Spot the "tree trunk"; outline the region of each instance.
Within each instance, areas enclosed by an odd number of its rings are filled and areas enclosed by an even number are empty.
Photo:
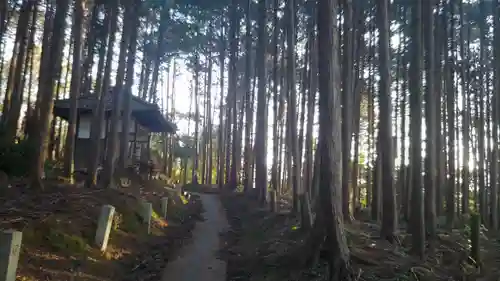
[[[73,46],[72,71],[70,89],[70,116],[68,122],[68,130],[66,135],[64,159],[64,172],[66,177],[70,179],[70,182],[73,182],[74,158],[74,149],[76,133],[76,129],[78,109],[78,98],[80,94],[80,90],[81,80],[80,76],[81,70],[82,42],[84,19],[85,0],[74,0],[74,8],[72,32]]]
[[[430,1],[424,1],[423,10],[424,33],[425,51],[426,84],[425,95],[426,142],[425,193],[425,216],[426,230],[430,239],[434,241],[436,234],[436,204],[435,206],[437,172],[436,159],[436,134],[436,123],[441,121],[436,119],[435,115],[436,111],[435,107],[439,104],[434,97],[436,94],[434,81],[435,73],[435,66],[434,35],[433,31],[434,25],[433,9],[434,7]]]
[[[346,0],[344,3],[343,43],[342,80],[342,133],[342,150],[343,155],[342,162],[342,209],[344,220],[348,222],[351,219],[349,209],[349,173],[350,169],[349,165],[351,156],[352,122],[352,104],[353,66],[352,39],[353,35],[352,18],[352,0]]]
[[[246,16],[245,20],[246,26],[245,51],[246,49],[245,62],[245,72],[244,79],[246,95],[245,96],[245,137],[244,160],[244,188],[245,192],[249,192],[253,187],[253,178],[251,178],[251,159],[252,153],[251,134],[253,130],[253,104],[251,103],[252,97],[251,85],[252,67],[252,38],[251,11],[252,0],[247,0],[246,6]]]
[[[306,190],[308,194],[312,194],[313,188],[313,175],[314,169],[313,146],[313,133],[314,117],[316,109],[316,97],[318,78],[318,57],[317,59],[318,51],[318,47],[313,28],[312,30],[311,28],[309,37],[310,39],[310,58],[309,77],[310,81],[309,84],[309,90],[307,100],[307,120],[306,125],[305,148],[305,158],[306,164],[304,170],[304,181],[303,186]],[[313,26],[315,20],[311,19]]]
[[[157,43],[156,56],[152,76],[152,81],[151,85],[153,85],[150,90],[150,97],[155,97],[157,88],[156,86],[158,81],[159,69],[160,69],[161,61],[164,51],[165,37],[165,33],[167,29],[167,25],[169,24],[170,8],[170,3],[173,3],[173,1],[165,1],[162,8],[161,12]]]
[[[38,133],[33,135],[33,142],[34,150],[33,158],[30,169],[30,183],[33,188],[43,188],[42,180],[44,172],[44,165],[48,146],[47,139],[49,132],[49,125],[52,113],[54,100],[54,93],[53,89],[54,81],[54,77],[59,71],[64,43],[64,34],[66,23],[66,15],[69,8],[69,0],[57,0],[56,5],[57,6],[51,38],[51,46],[50,51],[47,55],[47,59],[41,61],[44,65],[43,71],[47,75],[43,75],[43,79],[39,86],[39,102],[37,102],[37,107],[35,111],[37,115],[38,119],[37,125]]]
[[[199,56],[196,50],[194,61],[194,91],[195,121],[195,129],[194,138],[195,146],[194,148],[195,154],[193,157],[192,182],[194,184],[198,184],[198,180],[199,150],[199,118],[200,120],[199,111],[199,75],[200,67]]]
[[[12,60],[16,62],[14,66],[12,81],[8,83],[12,86],[12,93],[6,92],[6,96],[10,96],[9,103],[3,105],[8,107],[6,112],[4,109],[5,130],[6,128],[5,137],[6,141],[13,141],[17,134],[18,126],[18,122],[20,114],[23,97],[22,94],[22,87],[23,89],[22,81],[24,65],[27,48],[27,39],[29,31],[29,18],[36,4],[35,1],[29,0],[25,0],[22,5],[19,18],[16,34],[17,53],[13,53]],[[16,57],[14,60],[14,54]]]
[[[228,137],[232,134],[231,150],[232,150],[231,158],[229,158],[229,153],[226,153],[227,161],[231,163],[228,167],[230,166],[229,181],[229,187],[234,190],[237,188],[238,184],[237,174],[240,160],[239,153],[239,139],[237,111],[237,82],[238,78],[237,67],[239,41],[237,38],[240,28],[239,24],[240,19],[237,5],[238,1],[232,0],[231,4],[230,13],[231,21],[229,29],[229,69],[228,73],[229,77],[228,94],[228,102],[231,101],[231,105],[227,104],[231,108],[227,118],[233,122],[227,122]],[[232,133],[230,128],[232,124]],[[229,149],[229,142],[228,147]]]
[[[480,214],[483,221],[488,217],[488,207],[487,198],[485,166],[486,166],[486,154],[485,141],[486,137],[485,132],[485,113],[484,102],[487,92],[485,89],[485,84],[487,83],[485,75],[480,75],[479,100],[479,109],[478,148],[479,149],[478,158],[479,165],[478,169],[479,177],[479,204]],[[485,51],[487,47],[486,28],[487,28],[486,17],[486,9],[485,0],[481,0],[479,4],[480,8],[481,20],[479,21],[480,35],[480,48],[479,52],[481,69],[482,72],[486,70],[487,66],[487,61]]]
[[[455,166],[455,136],[454,132],[455,114],[455,98],[454,79],[452,70],[453,58],[449,55],[451,46],[447,46],[448,44],[445,47],[445,66],[446,84],[447,118],[448,140],[448,146],[447,150],[448,154],[448,175],[446,203],[447,217],[447,223],[449,227],[453,227],[455,216],[455,179],[456,175]],[[443,16],[451,20],[450,34],[450,39],[452,42],[454,37],[453,32],[454,28],[453,19],[453,4],[448,4],[448,11]]]
[[[110,129],[107,139],[106,150],[106,156],[103,173],[103,185],[108,186],[113,185],[113,177],[115,172],[116,154],[119,147],[119,143],[118,128],[123,115],[122,113],[123,109],[123,97],[124,95],[123,90],[124,86],[123,83],[125,76],[127,61],[127,53],[129,46],[133,27],[132,25],[133,21],[127,20],[124,23],[121,39],[117,70],[115,82],[115,85],[112,91],[112,99],[113,101],[111,110]],[[125,9],[124,18],[129,19],[134,15],[135,8],[132,2]],[[121,132],[128,132],[128,127],[126,130]],[[124,94],[128,95],[129,93]]]
[[[208,67],[206,98],[207,96],[207,109],[208,109],[206,113],[207,117],[207,136],[208,142],[207,165],[206,184],[211,185],[213,177],[212,173],[213,165],[213,138],[212,134],[213,130],[212,117],[213,117],[212,112],[212,77],[213,61],[210,53],[207,58],[208,60]]]
[[[28,94],[26,99],[27,109],[24,118],[25,121],[32,114],[32,110],[30,105],[31,103],[32,86],[33,82],[32,80],[33,76],[33,68],[35,52],[35,47],[34,43],[37,24],[36,23],[38,16],[39,7],[38,4],[34,4],[34,8],[32,13],[31,24],[29,35],[27,50],[27,54],[25,58],[23,78],[22,79],[22,90],[21,96],[23,96],[27,86],[28,90]],[[24,135],[27,135],[26,125],[23,127]],[[24,125],[27,123],[24,121]]]
[[[381,144],[379,145],[380,163],[382,171],[381,175],[382,189],[382,218],[381,237],[388,240],[390,242],[394,242],[397,229],[396,194],[393,181],[394,165],[393,151],[392,130],[392,115],[391,92],[390,63],[391,60],[389,48],[390,44],[389,27],[390,22],[388,14],[389,4],[389,0],[379,0],[377,3],[377,10],[378,28],[380,33],[379,44],[380,102],[380,112],[379,131]]]
[[[336,22],[338,5],[336,0],[318,0],[317,10],[318,14],[318,36],[319,56],[321,60],[319,64],[319,107],[320,139],[318,148],[321,152],[320,177],[320,210],[318,218],[322,220],[317,224],[325,230],[329,265],[329,281],[342,280],[352,280],[350,269],[350,255],[343,227],[341,197],[341,165],[342,157],[340,129],[341,125],[340,111],[340,81],[339,65],[337,57],[338,45],[337,46],[338,27]]]
[[[224,102],[224,97],[225,59],[225,49],[224,30],[224,26],[223,15],[221,18],[220,51],[219,52],[219,60],[220,72],[219,76],[220,90],[219,113],[219,125],[218,148],[218,158],[217,181],[219,189],[222,189],[224,185],[225,175],[225,160],[226,156],[224,152],[225,144],[226,142],[225,137],[225,133],[224,114],[225,110],[223,100]]]
[[[462,134],[462,171],[461,194],[462,192],[461,201],[461,213],[464,214],[469,213],[469,200],[470,196],[469,187],[470,183],[469,178],[469,155],[471,152],[469,148],[469,103],[469,98],[470,92],[467,88],[468,82],[466,82],[466,66],[465,61],[470,59],[467,55],[465,49],[466,39],[464,33],[464,17],[463,0],[459,0],[460,20],[460,30],[459,28],[460,36],[460,55],[462,59],[462,63],[460,69],[460,75],[462,98],[462,112],[461,116]]]
[[[423,259],[425,252],[424,204],[422,193],[422,162],[421,155],[422,147],[421,143],[422,139],[421,131],[422,123],[422,101],[421,80],[422,64],[421,62],[422,50],[421,46],[422,42],[422,1],[414,1],[412,8],[412,32],[410,74],[409,84],[410,86],[410,102],[411,120],[410,124],[411,136],[411,153],[412,183],[411,212],[410,216],[411,226],[410,232],[412,235],[412,251]]]
[[[290,167],[291,175],[290,179],[292,184],[293,198],[292,212],[300,212],[300,201],[304,198],[304,193],[300,185],[300,172],[299,157],[297,131],[297,113],[296,80],[296,71],[295,52],[296,34],[295,29],[296,7],[295,0],[288,0],[287,3],[286,9],[288,16],[286,17],[287,21],[287,38],[287,82],[289,95],[288,104],[288,113],[287,120],[289,132],[289,150],[292,162],[292,166]]]
[[[259,0],[258,9],[258,43],[256,55],[256,74],[258,81],[257,104],[257,117],[255,143],[255,163],[256,169],[255,175],[256,187],[260,193],[258,198],[261,205],[265,204],[267,185],[267,148],[266,144],[267,134],[267,116],[266,81],[265,77],[266,73],[266,67],[265,62],[267,41],[266,28],[267,23],[266,0]]]
[[[278,171],[279,149],[279,133],[278,122],[279,124],[278,105],[279,94],[278,87],[280,82],[278,74],[279,62],[278,58],[279,56],[279,35],[278,14],[280,2],[279,0],[273,0],[273,36],[272,40],[273,50],[273,67],[272,71],[273,83],[273,113],[274,117],[273,124],[273,153],[271,173],[270,207],[271,211],[276,211],[277,207],[277,193],[279,185]]]
[[[492,103],[493,110],[492,114],[496,123],[500,118],[500,1],[496,0],[494,3],[494,61],[494,88],[493,86],[494,103]],[[493,231],[498,230],[499,221],[498,212],[498,145],[493,146],[493,153],[491,161],[491,210],[491,227]],[[493,131],[493,144],[498,144],[499,137],[498,126],[494,126]]]
[[[117,27],[118,5],[117,0],[112,0],[107,7],[107,20],[105,25],[108,29],[106,60],[104,69],[104,73],[102,81],[102,86],[98,94],[98,101],[94,110],[94,114],[92,122],[90,135],[91,149],[87,165],[88,173],[86,181],[86,185],[88,188],[97,184],[97,171],[98,167],[102,162],[102,157],[104,149],[101,148],[102,139],[101,138],[101,134],[104,125],[104,130],[107,134],[108,130],[105,120],[105,110],[107,106],[109,93],[110,78],[112,67],[112,61],[114,53],[114,48],[113,50]]]
[[[81,76],[82,80],[81,93],[89,94],[91,89],[92,75],[92,68],[94,61],[94,56],[97,40],[97,33],[96,35],[97,28],[96,28],[99,12],[101,5],[94,4],[90,21],[89,20],[88,30],[86,38],[86,56],[83,63]]]
[[[129,150],[130,134],[131,116],[132,88],[134,81],[135,68],[134,70],[137,45],[137,40],[139,25],[139,12],[141,8],[141,0],[134,0],[134,10],[135,10],[130,38],[130,43],[128,47],[128,53],[126,69],[125,85],[124,90],[123,113],[122,132],[120,146],[120,151],[121,151],[119,160],[121,161],[119,167],[122,169],[126,169],[129,163]]]

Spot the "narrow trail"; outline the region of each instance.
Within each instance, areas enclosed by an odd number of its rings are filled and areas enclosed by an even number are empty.
[[[226,262],[218,259],[218,252],[220,248],[220,238],[219,233],[225,230],[228,225],[226,217],[218,195],[212,194],[199,194],[205,212],[203,216],[205,220],[197,223],[193,231],[192,242],[185,247],[179,252],[178,256],[168,263],[163,274],[162,281],[226,281]]]

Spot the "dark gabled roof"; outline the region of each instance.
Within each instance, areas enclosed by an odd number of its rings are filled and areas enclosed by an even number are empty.
[[[138,123],[147,128],[153,132],[160,132],[173,133],[177,130],[176,125],[167,120],[165,116],[161,113],[157,104],[149,103],[133,95],[132,94],[131,107],[132,116],[136,119]],[[83,95],[78,98],[78,110],[79,114],[89,113],[97,107],[98,103],[97,96],[88,94],[87,95]],[[70,99],[62,99],[54,101],[54,115],[67,120],[69,119]],[[115,99],[116,94],[112,89],[106,97],[105,106],[105,110],[108,115],[111,112],[113,103]],[[127,93],[124,90],[123,93]]]
[[[93,94],[87,94],[81,95],[78,99],[78,106],[79,110],[91,110],[96,108],[98,101],[97,96]],[[149,110],[154,109],[159,110],[157,104],[149,103],[140,99],[139,97],[132,95],[132,104],[131,102],[132,111],[141,110]],[[115,99],[116,93],[111,89],[109,93],[106,97],[105,106],[105,111],[111,111],[113,102]],[[69,109],[70,105],[70,99],[61,99],[55,101],[54,106],[55,109],[63,109],[65,108]],[[123,91],[123,95],[127,92]]]

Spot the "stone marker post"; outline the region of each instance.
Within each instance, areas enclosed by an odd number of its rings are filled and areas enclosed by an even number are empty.
[[[21,247],[22,237],[22,232],[11,230],[5,230],[1,231],[0,242],[0,281],[16,281],[16,274]]]
[[[97,229],[95,237],[95,242],[102,252],[106,250],[112,226],[113,218],[115,212],[115,208],[110,205],[102,205],[101,212],[99,217]]]
[[[161,214],[164,219],[167,219],[168,202],[168,197],[163,197],[161,200],[161,212],[162,212]]]
[[[143,221],[143,222],[147,224],[147,232],[149,235],[150,231],[151,223],[151,219],[153,212],[152,203],[146,202],[147,201],[142,201],[141,204],[141,212],[140,216],[142,217]]]

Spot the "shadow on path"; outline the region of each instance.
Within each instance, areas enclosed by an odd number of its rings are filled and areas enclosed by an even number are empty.
[[[224,211],[218,196],[214,194],[199,194],[204,210],[204,221],[198,222],[193,231],[192,242],[182,249],[177,256],[167,264],[161,281],[226,281],[226,262],[218,259],[218,252],[221,247],[219,234],[224,231],[228,226]]]

